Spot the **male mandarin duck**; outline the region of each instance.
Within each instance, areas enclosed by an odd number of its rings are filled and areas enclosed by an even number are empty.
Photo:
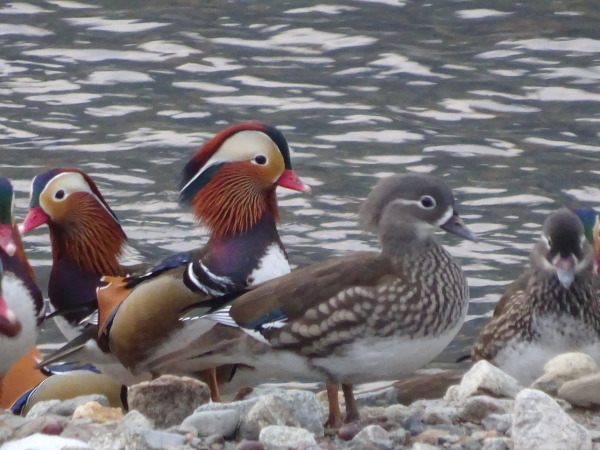
[[[309,189],[292,171],[288,145],[281,132],[273,127],[258,123],[246,123],[228,128],[219,133],[202,147],[185,166],[181,186],[180,201],[191,203],[195,219],[209,231],[210,239],[204,248],[168,257],[147,273],[136,277],[106,277],[107,285],[98,289],[99,315],[99,330],[98,341],[103,350],[117,357],[126,368],[137,374],[149,372],[156,376],[152,362],[163,353],[182,348],[207,326],[213,326],[214,322],[200,321],[186,323],[179,320],[182,309],[199,301],[243,288],[288,273],[290,269],[286,253],[277,231],[278,207],[275,192],[277,185],[308,193]],[[216,384],[213,378],[211,388],[216,399]]]
[[[598,277],[592,270],[594,255],[593,247],[586,238],[583,225],[576,215],[566,209],[561,209],[550,214],[544,221],[541,240],[534,246],[530,256],[530,267],[519,279],[509,285],[496,307],[493,317],[481,332],[471,352],[473,360],[486,359],[516,378],[524,385],[528,385],[541,374],[545,363],[558,354],[571,351],[579,351],[587,353],[600,363],[600,299],[598,295]]]
[[[55,315],[57,325],[68,340],[78,335],[81,330],[80,322],[97,309],[96,290],[103,275],[119,276],[127,274],[127,268],[120,265],[119,260],[127,239],[116,216],[89,175],[78,169],[66,168],[57,168],[36,176],[32,182],[31,191],[30,208],[26,217],[20,228],[22,232],[27,232],[44,224],[48,225],[50,234],[52,254],[52,267],[49,280],[48,293],[50,304],[61,315]]]
[[[593,244],[595,252],[594,263],[594,272],[598,274],[600,267],[600,216],[593,208],[579,208],[572,211],[580,218],[583,224],[586,237],[591,244]]]
[[[19,232],[13,218],[14,193],[11,183],[4,178],[0,178],[0,397],[2,397],[3,378],[15,362],[24,355],[34,346],[37,336],[37,328],[42,316],[43,304],[43,297],[33,278],[33,272],[27,260]]]
[[[268,374],[292,373],[296,375],[327,380],[330,405],[328,425],[339,425],[341,416],[337,402],[337,386],[341,382],[346,404],[346,421],[358,420],[359,416],[352,389],[354,383],[398,378],[419,369],[438,355],[456,335],[464,320],[469,299],[469,289],[461,268],[453,258],[435,239],[434,231],[439,228],[474,241],[475,235],[465,227],[456,210],[453,194],[448,186],[432,176],[421,174],[405,174],[390,177],[379,182],[362,205],[359,216],[366,229],[377,232],[382,246],[381,252],[362,252],[324,261],[297,270],[288,275],[266,282],[234,299],[231,304],[201,317],[220,323],[187,349],[187,369],[192,370],[222,364],[244,364]],[[214,339],[212,347],[207,346],[211,333],[226,333],[227,328],[238,331],[226,339]]]

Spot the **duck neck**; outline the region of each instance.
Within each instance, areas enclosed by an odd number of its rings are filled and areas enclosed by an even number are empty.
[[[275,218],[267,209],[256,223],[243,232],[234,234],[227,234],[211,238],[207,245],[207,253],[202,262],[210,271],[216,275],[229,277],[237,285],[245,286],[255,284],[289,272],[289,266],[286,253],[277,230]]]

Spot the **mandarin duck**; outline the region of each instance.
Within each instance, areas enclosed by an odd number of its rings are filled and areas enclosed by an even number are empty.
[[[595,251],[594,264],[594,272],[599,274],[600,264],[600,216],[593,208],[579,208],[572,211],[580,218],[583,224],[586,237],[593,246]]]
[[[571,351],[579,351],[587,353],[600,363],[600,303],[598,295],[599,277],[592,272],[594,256],[593,247],[586,238],[583,225],[576,215],[566,209],[561,209],[550,214],[544,221],[541,240],[535,245],[530,255],[530,266],[525,273],[508,287],[496,306],[493,317],[479,334],[471,353],[473,360],[488,360],[518,380],[524,385],[528,385],[542,373],[544,364],[558,354]]]
[[[434,231],[439,228],[471,240],[476,238],[459,217],[452,192],[448,186],[433,176],[418,174],[405,174],[388,177],[378,183],[361,207],[360,218],[366,230],[378,232],[382,252],[362,252],[324,261],[296,270],[290,274],[264,283],[233,299],[231,303],[201,317],[220,323],[199,341],[190,345],[186,353],[189,370],[224,364],[244,364],[268,374],[292,373],[300,377],[317,378],[327,380],[329,403],[328,426],[338,426],[341,419],[337,397],[338,383],[341,383],[346,405],[346,422],[360,418],[351,387],[355,383],[395,379],[411,373],[428,363],[446,347],[458,332],[465,318],[469,297],[468,285],[459,265],[434,237]],[[238,331],[228,339],[214,339],[212,348],[207,345],[211,333],[227,333],[227,328]]]
[[[114,356],[129,370],[135,374],[148,373],[158,376],[152,362],[163,353],[182,348],[206,327],[215,326],[213,321],[183,322],[179,320],[182,309],[194,303],[246,287],[289,272],[290,268],[285,250],[275,227],[279,217],[275,190],[278,185],[307,193],[310,188],[301,182],[292,170],[288,145],[281,132],[273,127],[258,123],[247,123],[227,128],[206,143],[185,166],[180,191],[180,201],[191,203],[195,219],[209,231],[210,237],[205,247],[169,257],[144,274],[134,277],[106,277],[106,285],[98,289],[99,314],[98,319],[98,343],[104,351]],[[209,381],[213,398],[218,399],[216,380],[213,373]]]
[[[32,181],[29,212],[19,228],[25,233],[44,224],[48,225],[51,240],[52,264],[48,287],[48,295],[58,327],[67,339],[72,339],[81,332],[81,321],[97,310],[96,290],[103,275],[119,276],[128,274],[128,270],[119,263],[127,238],[116,216],[109,206],[91,177],[81,170],[69,168],[57,168],[36,176]]]
[[[32,269],[27,260],[18,229],[13,218],[14,202],[14,195],[11,183],[6,179],[0,177],[0,398],[2,397],[3,378],[8,372],[13,364],[33,347],[37,338],[39,324],[43,314],[43,297],[34,280]]]

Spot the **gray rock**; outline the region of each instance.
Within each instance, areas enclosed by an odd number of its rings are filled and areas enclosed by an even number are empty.
[[[384,416],[388,418],[388,422],[392,423],[403,424],[414,412],[407,407],[398,403],[397,405],[393,405],[388,407],[384,409]]]
[[[516,396],[512,433],[514,445],[514,450],[531,450],[543,448],[545,450],[565,450],[569,449],[586,450],[592,450],[591,437],[585,428],[578,424],[566,414],[554,400],[546,394],[540,391],[531,389],[525,389]]]
[[[191,378],[165,375],[154,380],[131,386],[128,391],[128,402],[131,410],[136,409],[152,420],[157,428],[164,428],[179,424],[199,406],[210,401],[210,394],[208,386],[204,383]]]
[[[95,448],[115,448],[113,449],[123,448],[125,444],[123,438],[120,447],[118,443],[114,444],[117,438],[113,436],[114,432],[114,424],[104,424],[96,423],[88,419],[78,419],[68,423],[68,424],[61,436],[68,438],[77,439],[89,443]],[[123,433],[117,433],[120,435]]]
[[[512,441],[507,438],[487,438],[483,443],[481,450],[508,450],[512,449]]]
[[[213,402],[202,405],[195,409],[194,413],[202,412],[217,411],[228,410],[232,410],[236,411],[239,417],[245,416],[252,407],[258,402],[260,397],[256,397],[245,400],[229,402],[230,403],[217,403]]]
[[[72,416],[76,408],[89,402],[94,401],[105,407],[109,406],[108,400],[106,396],[97,394],[81,396],[59,402],[59,403],[52,406],[48,409],[48,413],[64,416]],[[34,405],[34,407],[38,405]]]
[[[494,430],[506,435],[508,434],[512,426],[513,418],[513,414],[488,414],[481,422],[481,424],[485,430]]]
[[[270,425],[261,429],[259,437],[259,441],[269,450],[292,450],[303,448],[314,445],[317,445],[314,434],[304,429],[293,427],[277,425]]]
[[[140,430],[135,434],[138,434],[143,442],[149,449],[156,450],[160,450],[160,449],[183,445],[186,441],[185,436],[177,434],[154,430],[147,429],[145,430]]]
[[[387,406],[393,405],[398,403],[397,389],[391,386],[384,389],[361,393],[356,395],[355,398],[358,407]]]
[[[514,401],[510,399],[503,399],[495,398],[483,395],[478,395],[466,399],[460,412],[460,417],[462,420],[476,423],[480,423],[482,419],[491,414],[503,414],[513,410]]]
[[[118,426],[119,428],[140,429],[151,429],[154,427],[153,422],[137,410],[131,410],[122,418]]]
[[[571,352],[556,356],[545,364],[543,373],[531,386],[531,388],[541,390],[551,395],[556,395],[563,383],[583,377],[598,372],[598,367],[594,359],[585,353],[575,352]]]
[[[229,410],[196,412],[182,421],[183,426],[193,426],[197,431],[198,436],[205,437],[213,435],[219,435],[225,437],[229,437],[233,436],[239,425],[240,420],[239,415],[236,410]]]
[[[422,443],[414,443],[410,449],[413,450],[439,450],[440,447],[428,444]]]
[[[409,435],[415,436],[421,433],[425,430],[425,427],[422,420],[419,416],[415,414],[407,418],[402,427],[407,430],[411,434]]]
[[[408,434],[407,431],[402,428],[398,428],[393,430],[388,433],[389,437],[389,438],[396,446],[400,446],[404,445],[407,439]]]
[[[87,449],[91,447],[87,444],[79,440],[70,439],[60,436],[53,436],[37,433],[24,438],[6,443],[2,446],[2,450],[22,450],[24,449],[31,450],[64,449]]]
[[[255,440],[259,438],[260,431],[265,427],[271,425],[276,425],[292,427],[299,427],[300,423],[294,415],[292,409],[293,408],[288,401],[277,395],[268,395],[259,399],[256,403],[241,420],[239,430],[239,437],[250,440]]]
[[[444,400],[456,405],[461,406],[470,397],[477,395],[485,395],[502,398],[513,398],[522,388],[516,379],[484,360],[479,361],[466,373],[458,386],[451,386],[444,397]]]
[[[366,444],[371,446],[378,450],[390,450],[395,447],[395,443],[390,437],[388,431],[377,425],[369,425],[362,429],[359,433],[355,435],[351,442],[355,444]]]
[[[459,409],[454,406],[449,406],[448,403],[440,399],[435,400],[419,400],[410,405],[410,410],[419,414],[425,424],[451,424],[457,421],[459,417]]]
[[[17,429],[14,438],[22,438],[37,433],[41,433],[49,435],[57,435],[61,434],[68,423],[68,419],[63,416],[54,415],[52,414],[46,414],[48,415],[32,418],[34,419],[29,420]]]
[[[587,408],[596,405],[600,405],[600,373],[594,373],[575,380],[567,381],[561,385],[558,391],[558,396],[573,405]]]
[[[40,417],[48,414],[51,407],[56,406],[60,404],[60,400],[49,400],[47,401],[42,401],[35,404],[29,411],[25,417],[30,418]]]

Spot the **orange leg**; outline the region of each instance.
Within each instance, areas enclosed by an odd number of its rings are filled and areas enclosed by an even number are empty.
[[[203,376],[210,389],[211,399],[214,402],[221,402],[220,398],[218,381],[217,380],[217,376],[216,369],[212,368],[213,369],[208,369],[203,371]]]
[[[360,417],[353,393],[353,389],[351,384],[342,384],[342,389],[344,396],[345,402],[346,414],[344,418],[344,423],[348,423],[358,421]]]
[[[326,427],[335,428],[339,428],[342,423],[342,416],[340,408],[338,394],[339,386],[337,382],[329,378],[328,378],[326,382],[326,386],[329,409],[329,413],[328,418],[325,424]]]

